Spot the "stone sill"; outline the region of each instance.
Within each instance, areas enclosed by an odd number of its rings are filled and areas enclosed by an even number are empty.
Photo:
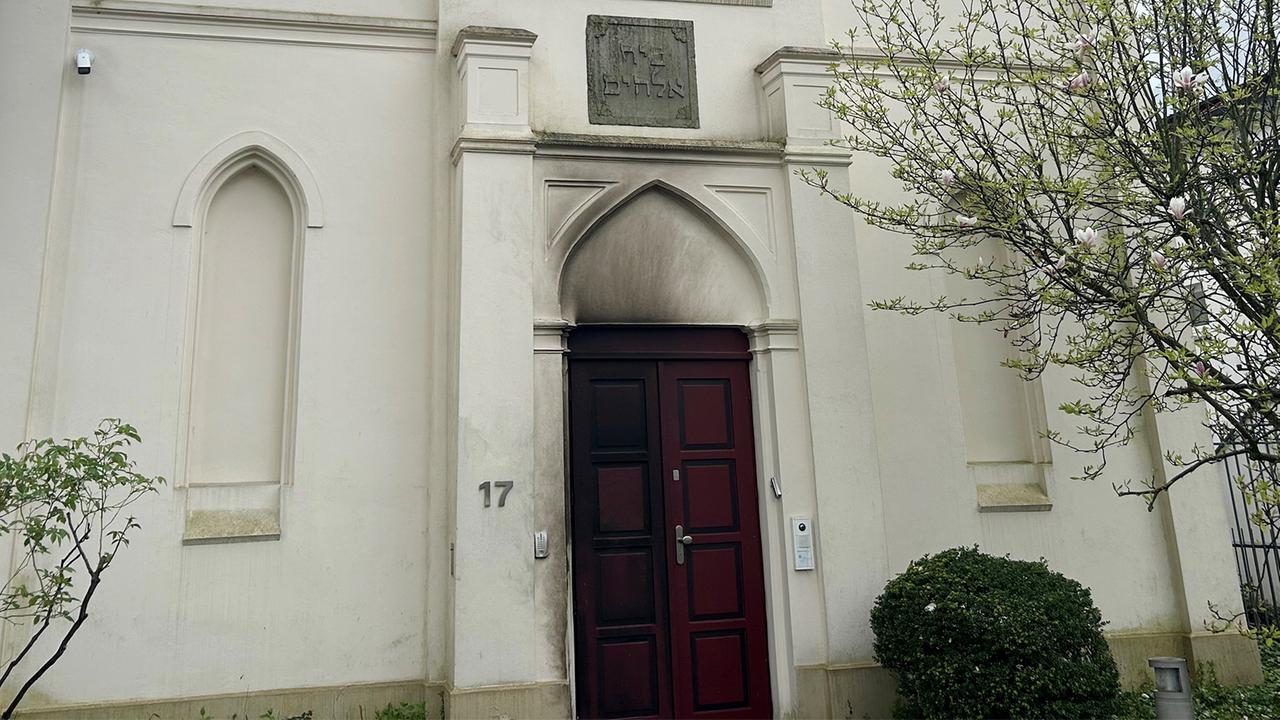
[[[1035,483],[1015,484],[997,483],[997,484],[977,484],[977,499],[979,512],[1040,512],[1052,510],[1052,502],[1040,485]]]
[[[253,509],[249,510],[195,510],[188,512],[182,543],[187,545],[279,540],[281,532],[278,512],[274,509]]]

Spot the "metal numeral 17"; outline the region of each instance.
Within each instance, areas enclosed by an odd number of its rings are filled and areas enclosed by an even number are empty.
[[[514,485],[514,481],[496,481],[492,485],[501,490],[498,500],[498,507],[504,507],[507,496],[511,491]],[[491,507],[491,501],[491,483],[487,481],[479,484],[479,490],[484,493],[484,507]]]

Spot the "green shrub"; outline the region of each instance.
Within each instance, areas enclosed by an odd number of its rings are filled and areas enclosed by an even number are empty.
[[[988,556],[974,548],[953,549],[912,562],[906,572],[890,581],[871,612],[877,661],[897,674],[899,685],[898,717],[943,718],[1093,718],[1113,716],[1119,695],[1118,672],[1102,633],[1102,619],[1086,588],[1039,563]]]
[[[405,703],[401,703],[397,708],[389,704],[384,709],[376,711],[375,720],[426,720],[426,708],[425,703],[419,703],[413,704]]]

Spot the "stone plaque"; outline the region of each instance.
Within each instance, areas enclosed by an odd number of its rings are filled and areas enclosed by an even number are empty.
[[[695,128],[699,127],[693,23],[689,21],[589,15],[586,30],[589,122],[593,124]]]

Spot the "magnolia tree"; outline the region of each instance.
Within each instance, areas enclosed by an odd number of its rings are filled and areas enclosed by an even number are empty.
[[[822,102],[850,128],[838,145],[887,160],[909,199],[889,203],[832,190],[821,170],[808,175],[808,180],[856,211],[871,225],[901,234],[914,243],[911,269],[955,274],[972,281],[973,297],[897,298],[875,301],[873,306],[905,313],[945,312],[964,322],[989,324],[1014,346],[1007,365],[1031,380],[1050,366],[1066,367],[1079,385],[1079,398],[1060,407],[1078,420],[1076,433],[1049,435],[1058,444],[1095,454],[1082,475],[1091,479],[1103,474],[1108,450],[1129,443],[1142,416],[1204,406],[1217,443],[1172,450],[1165,459],[1176,469],[1163,478],[1132,478],[1115,486],[1118,494],[1142,496],[1149,503],[1197,468],[1238,456],[1274,482],[1280,461],[1280,345],[1280,206],[1276,200],[1280,171],[1280,83],[1275,0],[965,0],[963,7],[942,7],[938,0],[855,0],[861,22],[837,48],[833,85]],[[1275,494],[1275,484],[1263,481],[1254,492]]]
[[[156,491],[163,479],[139,474],[125,452],[131,444],[141,441],[134,427],[109,418],[100,424],[92,436],[56,442],[50,439],[28,441],[19,446],[15,455],[0,455],[0,537],[11,537],[16,547],[0,596],[0,620],[14,627],[30,627],[30,632],[0,667],[0,688],[12,697],[0,717],[9,718],[32,686],[64,655],[72,638],[89,619],[89,609],[104,575],[140,524],[126,511],[143,496]]]

